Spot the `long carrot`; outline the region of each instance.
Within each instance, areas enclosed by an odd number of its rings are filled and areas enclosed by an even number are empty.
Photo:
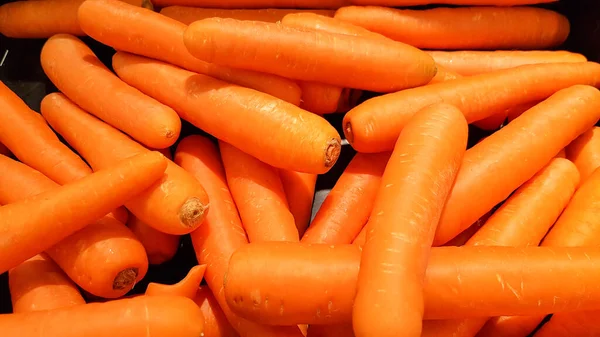
[[[76,286],[52,260],[46,254],[39,254],[22,263],[16,267],[9,270],[9,284],[13,313],[49,310],[76,305],[85,304],[84,300]]]
[[[317,175],[287,170],[279,170],[279,174],[289,207],[290,211],[294,217],[295,221],[300,237],[302,237],[309,225],[311,219],[313,202],[314,198]]]
[[[138,297],[102,303],[86,304],[60,309],[27,313],[0,315],[0,335],[7,336],[16,336],[73,337],[87,336],[92,337],[139,336],[167,337],[171,336],[186,337],[196,337],[201,336],[203,329],[203,318],[201,310],[192,300],[183,297],[147,296]]]
[[[386,40],[378,40],[318,31],[302,30],[272,23],[215,18],[209,18],[192,23],[184,32],[184,42],[191,54],[202,60],[232,67],[266,72],[294,79],[328,84],[344,87],[384,92],[394,91],[426,84],[435,76],[436,68],[432,58],[422,51],[404,44]],[[244,49],[244,53],[233,56],[232,51]],[[337,55],[333,60],[330,55]]]
[[[202,186],[190,175],[171,161],[167,161],[168,165],[164,177],[149,188],[126,203],[126,207],[138,218],[157,229],[170,234],[186,234],[197,228],[203,220],[208,210],[208,198]],[[82,155],[94,169],[100,169],[137,154],[148,152],[148,150],[120,132],[83,111],[61,94],[50,94],[43,99],[41,107],[42,114],[53,128],[59,134]],[[103,149],[111,149],[109,152]]]
[[[153,265],[159,265],[169,261],[176,255],[180,242],[180,236],[168,234],[155,229],[139,219],[135,216],[131,215],[127,224],[127,226],[133,233],[143,246],[147,255],[149,263]]]
[[[183,35],[187,26],[175,20],[149,10],[132,6],[113,0],[86,1],[79,9],[79,19],[83,30],[89,35],[103,43],[111,46],[118,50],[125,51],[164,61],[192,71],[267,93],[296,105],[300,103],[300,89],[296,83],[291,80],[273,75],[219,66],[201,61],[192,56],[186,48],[183,42]],[[104,20],[97,20],[100,16]]]
[[[163,174],[166,166],[165,157],[157,153],[148,153],[130,159],[118,164],[112,168],[100,171],[71,184],[57,188],[22,201],[3,206],[0,210],[0,230],[4,233],[0,248],[0,271],[4,272],[31,257],[49,248],[119,205],[123,203],[150,186]]]
[[[195,21],[213,17],[230,18],[240,20],[272,22],[274,23],[282,20],[287,14],[306,13],[312,13],[324,16],[333,17],[336,11],[330,10],[318,10],[310,9],[306,10],[298,9],[280,9],[276,8],[262,9],[232,9],[210,8],[203,8],[179,6],[170,6],[161,9],[159,13],[188,25]]]
[[[596,247],[529,247],[525,248],[476,246],[478,247],[437,247],[432,249],[424,285],[425,319],[449,319],[492,316],[508,313],[515,315],[530,315],[581,310],[597,307],[600,300],[600,284],[596,281],[600,275],[600,250]],[[280,242],[250,244],[240,248],[232,257],[225,286],[225,295],[232,309],[239,314],[257,321],[272,324],[290,324],[300,322],[327,324],[338,322],[350,322],[354,295],[356,291],[360,258],[360,252],[355,245],[315,245]],[[290,284],[294,286],[295,292],[289,292]],[[546,282],[539,282],[540,277],[545,277]],[[282,314],[280,304],[284,303]],[[389,286],[404,287],[400,284]]]
[[[558,63],[572,63],[586,62],[587,58],[581,54],[564,51],[515,51],[517,50],[505,51],[499,50],[496,51],[428,51],[428,54],[440,65],[463,76],[471,76],[519,66],[529,64]]]
[[[423,10],[398,9],[370,6],[363,7],[351,6],[339,9],[336,13],[335,18],[357,25],[395,40],[425,49],[468,49],[481,50],[514,49],[544,49],[559,45],[565,41],[570,31],[569,20],[562,15],[546,9],[527,7],[500,8],[496,7],[478,7],[438,8]]]
[[[210,77],[193,73],[159,61],[155,61],[124,53],[118,52],[113,58],[113,67],[122,79],[146,93],[175,108],[184,119],[214,136],[239,148],[264,162],[276,167],[309,173],[325,173],[335,164],[341,149],[341,141],[338,132],[323,118],[265,94],[217,80]],[[290,151],[289,144],[295,144],[295,151]],[[264,137],[265,133],[271,136]]]
[[[437,4],[464,5],[473,5],[496,6],[507,6],[526,5],[548,3],[556,2],[560,0],[433,0],[361,0],[351,0],[351,3],[357,5],[367,5],[390,6],[407,6],[428,5],[434,2]]]
[[[223,289],[225,277],[231,255],[239,248],[246,245],[248,241],[227,183],[225,173],[217,146],[209,140],[201,136],[190,136],[183,139],[179,144],[175,154],[175,162],[197,178],[202,180],[211,200],[211,209],[204,224],[197,230],[191,233],[192,241],[199,263],[207,265],[205,278],[211,290],[228,320],[236,331],[243,337],[261,336],[268,337],[298,337],[303,336],[297,327],[272,327],[258,324],[242,318],[233,313],[226,301]]]
[[[186,277],[179,282],[173,285],[167,285],[155,283],[151,283],[149,284],[145,293],[146,296],[179,296],[194,299],[203,279],[206,268],[206,265],[199,265],[191,268]]]
[[[594,127],[583,134],[571,143],[566,149],[567,158],[573,162],[577,167],[581,175],[581,182],[585,181],[600,165],[600,128]]]
[[[348,4],[349,0],[240,0],[226,1],[226,2],[219,0],[154,0],[153,3],[159,7],[163,7],[175,5],[189,6],[209,8],[228,8],[235,9],[239,8],[248,9],[279,8],[303,8],[314,9],[318,8],[331,9],[336,9]]]
[[[194,301],[201,309],[204,317],[204,337],[237,337],[239,336],[235,330],[227,320],[227,319],[217,300],[212,293],[209,287],[201,286],[197,292]]]

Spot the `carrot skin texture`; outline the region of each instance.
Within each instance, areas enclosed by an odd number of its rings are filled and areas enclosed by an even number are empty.
[[[9,284],[13,313],[27,312],[49,310],[77,305],[85,304],[86,303],[75,284],[64,273],[46,254],[39,254],[15,267],[9,270]]]
[[[206,265],[198,265],[191,268],[186,277],[176,284],[169,285],[154,283],[150,283],[145,293],[146,296],[179,296],[194,299],[202,281],[206,270]]]
[[[377,152],[388,151],[392,149],[399,134],[406,123],[416,112],[426,106],[440,102],[452,104],[464,113],[469,123],[484,119],[500,111],[533,101],[540,101],[546,99],[557,91],[578,84],[600,86],[600,64],[588,62],[586,63],[572,63],[529,65],[450,81],[407,90],[370,99],[348,112],[343,121],[345,135],[352,146],[360,152]],[[522,86],[505,91],[506,83],[514,83],[518,81]]]
[[[48,1],[18,1],[0,6],[0,33],[8,37],[19,38],[47,38],[57,34],[63,33],[81,36],[85,35],[80,26],[76,16],[77,10],[83,1],[65,0],[52,0]],[[54,15],[61,16],[58,18]]]
[[[240,87],[203,75],[193,73],[168,64],[125,53],[118,52],[113,58],[113,67],[122,79],[146,93],[175,108],[183,118],[219,139],[229,143],[273,166],[308,173],[325,173],[335,164],[341,149],[341,141],[338,132],[323,118],[268,95],[246,88]],[[264,133],[249,125],[260,126]],[[293,149],[283,144],[297,144]],[[273,137],[265,137],[261,135],[268,132]],[[298,142],[299,138],[305,141]]]
[[[330,17],[334,17],[335,11],[323,9],[320,10],[284,9],[271,8],[267,9],[230,9],[208,8],[203,8],[180,6],[170,6],[161,9],[159,13],[188,25],[193,22],[207,18],[214,17],[231,18],[239,20],[260,21],[275,23],[282,20],[287,14],[306,13],[312,13]]]
[[[329,84],[337,86],[383,92],[394,91],[426,84],[435,76],[436,68],[432,58],[425,53],[413,47],[392,41],[369,39],[361,37],[335,34],[321,31],[303,30],[272,23],[221,18],[209,18],[192,23],[184,32],[184,42],[189,51],[199,59],[237,68],[267,72],[294,79]],[[243,47],[243,54],[233,58],[231,53]],[[332,53],[336,55],[335,61],[331,59]],[[249,44],[242,47],[242,41]],[[276,48],[279,52],[273,53]]]
[[[237,337],[239,336],[228,321],[217,300],[214,296],[209,287],[203,286],[198,289],[196,296],[194,297],[194,301],[201,309],[205,320],[204,325],[204,337]]]
[[[146,253],[148,258],[148,262],[153,265],[159,265],[171,260],[177,252],[180,242],[180,236],[164,233],[148,225],[133,215],[131,215],[127,223],[127,227],[129,228],[144,247]]]
[[[180,235],[189,233],[195,229],[202,223],[208,209],[208,197],[199,182],[171,161],[167,159],[167,169],[164,176],[151,187],[128,201],[125,205],[135,216],[156,229],[169,234]],[[42,114],[53,128],[59,134],[81,154],[94,169],[101,169],[137,154],[148,152],[146,148],[115,129],[83,111],[62,94],[50,94],[43,99],[41,108]],[[99,144],[102,148],[108,148],[112,151],[98,151]]]
[[[294,217],[295,221],[300,237],[304,234],[310,223],[314,198],[317,175],[287,170],[283,170],[279,169],[279,174],[289,207],[290,211]]]
[[[186,337],[200,337],[203,330],[203,319],[202,312],[192,300],[183,297],[147,296],[140,296],[134,298],[124,299],[102,303],[94,303],[53,310],[27,313],[0,315],[0,334],[7,336],[15,335],[19,331],[26,336],[37,336],[41,335],[49,337],[73,337],[77,336],[106,337],[122,335],[133,336],[142,336],[149,335],[159,337],[175,336]]]
[[[303,0],[301,1],[293,0],[237,0],[224,2],[219,0],[154,0],[153,2],[156,6],[161,7],[176,5],[209,8],[221,8],[230,9],[242,8],[246,9],[279,8],[289,8],[328,9],[336,9],[348,4],[348,0]]]
[[[600,165],[600,128],[594,127],[583,134],[566,147],[566,157],[576,165],[581,175],[581,182],[585,181]]]

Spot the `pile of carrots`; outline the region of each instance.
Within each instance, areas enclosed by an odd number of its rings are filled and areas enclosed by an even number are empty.
[[[11,38],[47,38],[40,55],[41,68],[58,90],[44,97],[38,113],[0,81],[0,274],[7,271],[13,312],[0,315],[0,336],[185,337],[521,337],[600,336],[600,247],[600,167],[600,66],[580,54],[558,50],[571,32],[568,19],[555,11],[532,6],[554,0],[159,0],[22,0],[0,6],[0,33]],[[150,283],[144,294],[130,295],[133,288],[146,277],[149,267],[173,260],[182,236],[190,234],[198,263],[181,282],[171,285]],[[312,214],[316,180],[334,167],[346,142],[357,151],[316,213]],[[108,66],[80,38],[84,35],[116,50]],[[469,148],[469,123],[490,134]],[[182,136],[182,119],[197,127],[196,135]],[[433,4],[462,5],[415,10],[408,6]],[[331,125],[329,115],[344,115],[341,125]]]

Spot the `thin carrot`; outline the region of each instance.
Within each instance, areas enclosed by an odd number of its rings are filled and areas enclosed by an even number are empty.
[[[183,139],[179,144],[175,154],[175,162],[197,178],[202,180],[211,200],[211,209],[204,224],[191,234],[192,241],[199,263],[207,265],[206,274],[206,280],[215,297],[228,320],[235,330],[243,337],[261,336],[268,337],[298,337],[303,336],[297,327],[272,327],[258,324],[242,318],[233,313],[226,301],[223,289],[225,277],[231,255],[239,248],[246,245],[248,241],[226,180],[226,176],[217,146],[208,139],[201,136],[190,136]]]
[[[215,18],[209,18],[192,23],[184,32],[184,42],[191,54],[202,60],[232,67],[266,72],[294,79],[328,84],[344,87],[384,92],[394,91],[426,84],[435,76],[436,68],[432,58],[425,53],[408,45],[391,41],[336,34],[321,31],[303,30],[272,23]],[[233,56],[232,51],[242,49],[246,52]]]
[[[133,233],[143,246],[147,255],[149,263],[153,265],[159,265],[169,261],[176,255],[180,242],[180,236],[168,234],[155,229],[139,219],[135,216],[131,215],[127,224],[127,226]]]
[[[335,18],[357,25],[395,40],[425,49],[460,49],[483,50],[512,49],[545,49],[559,45],[565,41],[570,31],[569,21],[565,16],[549,10],[530,7],[512,7],[508,8],[492,7],[479,7],[437,8],[422,10],[399,9],[370,6],[351,6],[339,9],[336,13]]]
[[[289,208],[282,182],[276,169],[247,154],[225,142],[219,141],[219,145],[226,174],[228,184],[239,211],[240,216],[250,242],[275,241],[299,241],[299,234],[292,214]]]
[[[0,271],[4,272],[39,253],[51,247],[60,241],[123,203],[150,186],[163,175],[166,165],[164,156],[155,152],[134,157],[108,169],[100,171],[71,184],[48,191],[20,202],[9,204],[0,208],[0,228],[4,234],[0,247]]]
[[[357,153],[336,183],[324,201],[307,231],[302,238],[302,242],[309,243],[338,244],[350,244],[367,222],[372,211],[375,197],[379,189],[383,173],[391,153],[371,154]]]
[[[175,5],[201,7],[207,8],[248,9],[279,8],[285,8],[332,9],[336,9],[348,4],[349,0],[233,0],[224,2],[220,0],[154,0],[155,5],[159,7],[163,7]]]
[[[300,103],[300,89],[296,83],[291,80],[268,74],[224,67],[200,61],[190,54],[183,42],[183,35],[187,26],[175,20],[149,10],[128,5],[112,0],[87,1],[80,7],[79,18],[82,28],[87,34],[103,43],[111,46],[118,50],[125,51],[163,61],[179,66],[192,71],[267,93],[296,105]],[[100,16],[104,20],[97,20]]]
[[[235,330],[227,320],[227,319],[217,300],[212,293],[209,287],[203,286],[197,291],[194,301],[201,308],[204,318],[204,337],[237,337],[239,336]]]
[[[0,315],[0,335],[7,336],[39,336],[43,333],[44,337],[74,337],[87,336],[91,337],[132,336],[142,336],[165,337],[173,336],[184,337],[197,337],[202,335],[203,327],[203,319],[202,312],[192,300],[183,297],[147,296],[138,297],[102,303],[87,304],[59,309],[26,313]]]
[[[201,224],[208,210],[208,198],[202,186],[190,175],[172,162],[167,160],[168,164],[164,177],[142,193],[127,202],[125,206],[137,217],[149,225],[166,233],[182,235],[191,232]],[[119,161],[137,154],[148,152],[148,150],[115,129],[86,113],[70,101],[64,95],[55,93],[47,96],[43,99],[41,106],[42,114],[53,128],[59,134],[82,155],[94,169],[101,169],[109,166]]]
[[[585,181],[600,165],[600,128],[594,127],[583,134],[571,143],[566,149],[567,158],[573,162],[577,167],[581,175],[581,182]]]
[[[179,282],[173,285],[167,285],[155,283],[151,283],[149,284],[145,293],[146,296],[180,296],[189,298],[193,300],[196,296],[197,292],[204,277],[206,265],[199,265],[191,268],[186,277]]]
[[[289,207],[290,211],[294,217],[295,221],[300,237],[304,234],[309,225],[311,219],[313,202],[314,198],[317,175],[287,170],[279,170],[279,174]]]
[[[428,51],[427,53],[440,65],[463,76],[471,76],[519,66],[529,64],[558,63],[572,63],[586,62],[587,58],[581,54],[564,51],[528,51],[506,50],[500,50],[496,51]]]
[[[16,267],[9,270],[9,284],[13,313],[49,310],[76,305],[85,304],[85,301],[76,286],[52,260],[46,254],[39,254],[22,263]]]
[[[560,0],[434,0],[436,1],[430,0],[351,0],[351,3],[357,5],[367,5],[390,6],[406,6],[429,5],[433,2],[437,4],[464,5],[505,6],[527,5],[557,2]]]
[[[168,64],[125,53],[118,52],[113,58],[113,67],[121,78],[151,96],[175,108],[184,119],[216,137],[235,146],[272,166],[308,173],[326,173],[338,158],[341,148],[341,141],[338,132],[323,118],[268,95],[184,70]],[[294,144],[294,150],[290,152],[289,144]]]
[[[336,13],[332,10],[320,10],[310,9],[306,10],[296,9],[281,9],[277,8],[261,9],[232,9],[210,8],[203,8],[179,6],[170,6],[161,9],[159,13],[188,25],[195,21],[201,20],[207,18],[213,17],[230,18],[240,20],[272,22],[274,23],[282,20],[287,14],[306,13],[311,13],[331,17]]]

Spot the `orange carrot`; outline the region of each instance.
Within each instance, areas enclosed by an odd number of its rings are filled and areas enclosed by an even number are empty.
[[[583,134],[571,143],[566,149],[567,158],[573,162],[577,167],[581,175],[581,182],[585,181],[600,165],[600,128],[594,127]]]
[[[264,162],[276,167],[310,173],[326,173],[338,158],[341,148],[341,141],[338,132],[323,118],[265,94],[217,80],[210,77],[193,73],[168,64],[125,53],[118,52],[113,58],[113,67],[122,79],[146,93],[175,108],[184,119],[214,136],[239,148]],[[294,151],[290,151],[289,144],[295,144]],[[267,133],[271,137],[263,137]]]
[[[343,123],[346,137],[353,147],[360,152],[379,152],[391,150],[404,125],[416,112],[426,106],[439,102],[445,102],[456,106],[463,112],[470,123],[487,118],[499,111],[511,108],[517,105],[545,99],[559,90],[577,84],[586,84],[600,87],[600,64],[589,62],[582,63],[529,65],[450,81],[407,90],[370,99],[349,112],[345,117]],[[507,90],[507,83],[519,83]]]
[[[542,168],[567,145],[581,134],[594,125],[600,116],[600,93],[597,89],[587,86],[577,85],[558,92],[467,151],[457,179],[441,218],[434,242],[435,246],[446,243],[469,226],[476,220],[506,198],[517,188]],[[480,181],[486,181],[486,188],[481,188]]]
[[[274,23],[282,20],[287,14],[306,13],[312,13],[324,16],[333,17],[336,11],[330,10],[320,10],[282,9],[275,8],[263,9],[232,9],[210,8],[202,8],[178,6],[170,6],[161,9],[159,13],[188,25],[195,21],[213,17],[230,18],[240,20],[272,22]]]
[[[430,0],[351,0],[352,4],[359,5],[397,6],[405,6],[428,5],[433,2],[437,4],[464,5],[476,5],[499,6],[508,6],[525,5],[547,3],[556,2],[560,0],[434,0],[436,1]]]
[[[56,34],[64,33],[82,36],[86,34],[81,29],[77,20],[76,13],[83,0],[46,0],[42,1],[19,1],[5,4],[0,7],[0,33],[8,37],[19,38],[47,38]]]
[[[161,177],[166,167],[165,157],[157,153],[147,153],[125,161],[109,169],[100,171],[71,184],[57,188],[19,202],[6,205],[0,208],[0,230],[5,234],[0,246],[0,271],[4,272],[39,253],[51,247],[60,241],[106,213],[144,190]]]
[[[499,50],[497,51],[428,51],[428,54],[433,57],[437,64],[446,68],[463,76],[471,76],[519,66],[529,64],[583,62],[588,61],[584,55],[565,51],[525,51],[509,50],[507,51]]]
[[[209,8],[228,8],[235,9],[239,8],[248,9],[277,8],[304,8],[313,9],[317,8],[332,9],[336,9],[348,4],[349,0],[231,0],[226,2],[219,0],[153,0],[154,4],[159,7],[163,7],[175,5],[200,7]]]
[[[301,331],[295,327],[272,327],[258,324],[242,318],[232,312],[225,298],[223,288],[230,257],[239,247],[246,245],[248,241],[232,197],[227,184],[225,172],[216,145],[206,138],[199,136],[190,136],[185,138],[179,143],[175,156],[175,162],[197,178],[202,180],[211,200],[211,209],[207,216],[205,223],[197,230],[191,233],[192,241],[199,263],[207,265],[206,274],[206,280],[225,315],[235,330],[243,337],[259,336],[270,337],[301,337]]]
[[[165,337],[173,336],[184,337],[197,337],[202,335],[203,327],[203,319],[202,312],[192,300],[183,297],[147,296],[138,297],[102,303],[87,304],[52,310],[27,313],[0,315],[0,335],[7,336],[16,336],[73,337],[87,336],[92,337],[110,337],[119,335]]]
[[[9,270],[9,283],[13,312],[14,313],[49,310],[83,304],[86,303],[76,286],[52,260],[44,254],[39,254],[15,267]]]
[[[309,225],[311,218],[317,175],[298,172],[287,170],[279,170],[279,174],[289,207],[290,211],[294,217],[297,228],[300,236],[304,235],[305,232]]]
[[[172,162],[167,160],[168,164],[165,176],[151,187],[127,202],[125,206],[138,218],[154,228],[170,234],[186,234],[197,228],[202,222],[208,209],[208,198],[202,186],[190,175]],[[148,150],[115,129],[86,113],[61,94],[50,94],[42,101],[41,108],[42,114],[53,128],[59,134],[82,155],[94,169],[101,169],[109,166],[119,161],[137,154],[148,152]],[[102,149],[112,149],[107,151]]]
[[[183,36],[186,25],[175,20],[149,10],[127,5],[114,0],[87,1],[80,7],[79,18],[82,28],[87,34],[103,43],[111,46],[118,50],[125,51],[164,61],[192,71],[267,93],[296,105],[300,103],[300,89],[296,83],[291,80],[272,75],[219,66],[201,61],[192,56],[186,48],[183,42]],[[96,20],[100,16],[104,20]]]
[[[148,258],[148,262],[153,265],[158,265],[171,260],[177,252],[180,242],[180,236],[168,234],[155,229],[142,221],[132,214],[127,223],[127,226],[133,233],[143,246]]]
[[[209,18],[192,23],[184,32],[184,42],[191,54],[202,60],[232,67],[265,72],[299,80],[316,82],[351,88],[385,92],[394,91],[426,84],[435,76],[436,68],[432,58],[425,53],[408,45],[387,40],[374,39],[309,30],[302,30],[272,23],[215,18]],[[232,51],[244,49],[244,53],[233,56]]]
[[[239,211],[242,221],[250,242],[273,241],[299,241],[298,229],[295,224],[294,218],[289,208],[282,182],[276,169],[241,151],[228,143],[220,141],[219,144],[228,184]]]
[[[199,266],[192,267],[185,278],[179,282],[173,285],[167,285],[155,283],[151,283],[149,284],[145,293],[146,296],[179,296],[194,299],[203,279],[206,268],[206,265],[197,265]]]
[[[496,7],[480,7],[438,8],[423,10],[414,10],[369,6],[363,7],[351,6],[339,9],[336,13],[335,18],[357,25],[395,40],[425,49],[462,49],[485,50],[508,49],[544,49],[559,45],[565,41],[570,31],[569,20],[562,15],[546,9],[527,7],[500,8]]]
[[[309,243],[338,244],[348,244],[352,242],[367,222],[372,210],[375,197],[379,189],[382,176],[390,155],[389,153],[373,154],[367,154],[357,153],[324,201],[307,231],[302,238],[302,242]]]
[[[204,337],[237,337],[239,336],[228,321],[223,311],[220,307],[218,302],[208,287],[202,286],[197,292],[194,301],[201,309],[205,320],[204,325]]]

